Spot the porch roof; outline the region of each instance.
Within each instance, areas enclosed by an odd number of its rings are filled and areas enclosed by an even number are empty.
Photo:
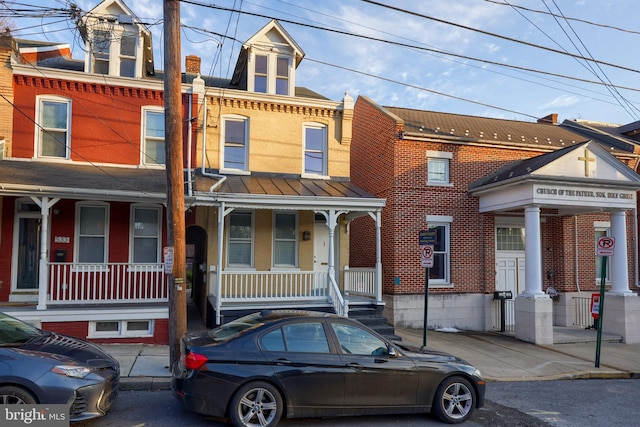
[[[332,208],[354,210],[372,210],[381,209],[385,204],[385,199],[378,198],[345,179],[312,179],[288,176],[265,174],[255,174],[244,176],[225,176],[222,183],[211,191],[212,186],[219,182],[220,178],[205,176],[198,174],[195,179],[196,205],[217,205],[222,202],[229,206],[252,208],[260,207],[265,208],[311,209]]]
[[[85,164],[77,164],[70,162],[51,162],[27,160],[4,159],[0,161],[0,195],[29,196],[44,196],[101,200],[128,201],[147,201],[162,202],[166,200],[166,173],[164,168],[145,169],[128,167],[120,167]]]

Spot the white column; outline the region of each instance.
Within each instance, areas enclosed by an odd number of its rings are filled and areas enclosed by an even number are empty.
[[[542,288],[542,272],[541,249],[541,237],[540,214],[540,208],[536,206],[525,207],[525,286],[524,295],[531,296],[544,295]]]
[[[611,236],[615,239],[614,253],[610,260],[611,269],[610,274],[612,285],[610,293],[616,295],[633,295],[629,288],[628,261],[626,223],[626,211],[610,211],[611,225]]]
[[[375,265],[376,273],[376,295],[377,301],[382,301],[382,274],[381,251],[381,212],[377,210],[375,219],[376,233],[376,267]]]
[[[50,245],[49,242],[49,231],[48,227],[49,223],[49,199],[44,196],[40,205],[41,209],[40,249],[39,266],[39,288],[37,310],[46,310],[47,306],[48,282],[48,257]]]

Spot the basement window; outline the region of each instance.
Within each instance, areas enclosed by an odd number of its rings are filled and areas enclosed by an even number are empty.
[[[129,337],[146,337],[153,336],[153,320],[106,320],[102,321],[94,321],[89,323],[89,334],[88,338],[106,338]]]

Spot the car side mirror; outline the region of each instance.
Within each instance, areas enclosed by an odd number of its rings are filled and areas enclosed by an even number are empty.
[[[388,345],[387,348],[388,352],[388,356],[394,358],[399,356],[398,352],[396,350],[393,346]]]

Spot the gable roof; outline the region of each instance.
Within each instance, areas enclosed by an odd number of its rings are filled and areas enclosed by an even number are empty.
[[[634,188],[638,188],[640,181],[640,176],[605,149],[599,144],[592,141],[587,141],[580,144],[567,147],[524,160],[515,161],[471,184],[468,189],[472,192],[486,188],[492,188],[499,185],[531,179],[550,181],[555,180],[583,184],[592,183],[596,181],[601,184],[614,184],[620,186],[630,185]]]

